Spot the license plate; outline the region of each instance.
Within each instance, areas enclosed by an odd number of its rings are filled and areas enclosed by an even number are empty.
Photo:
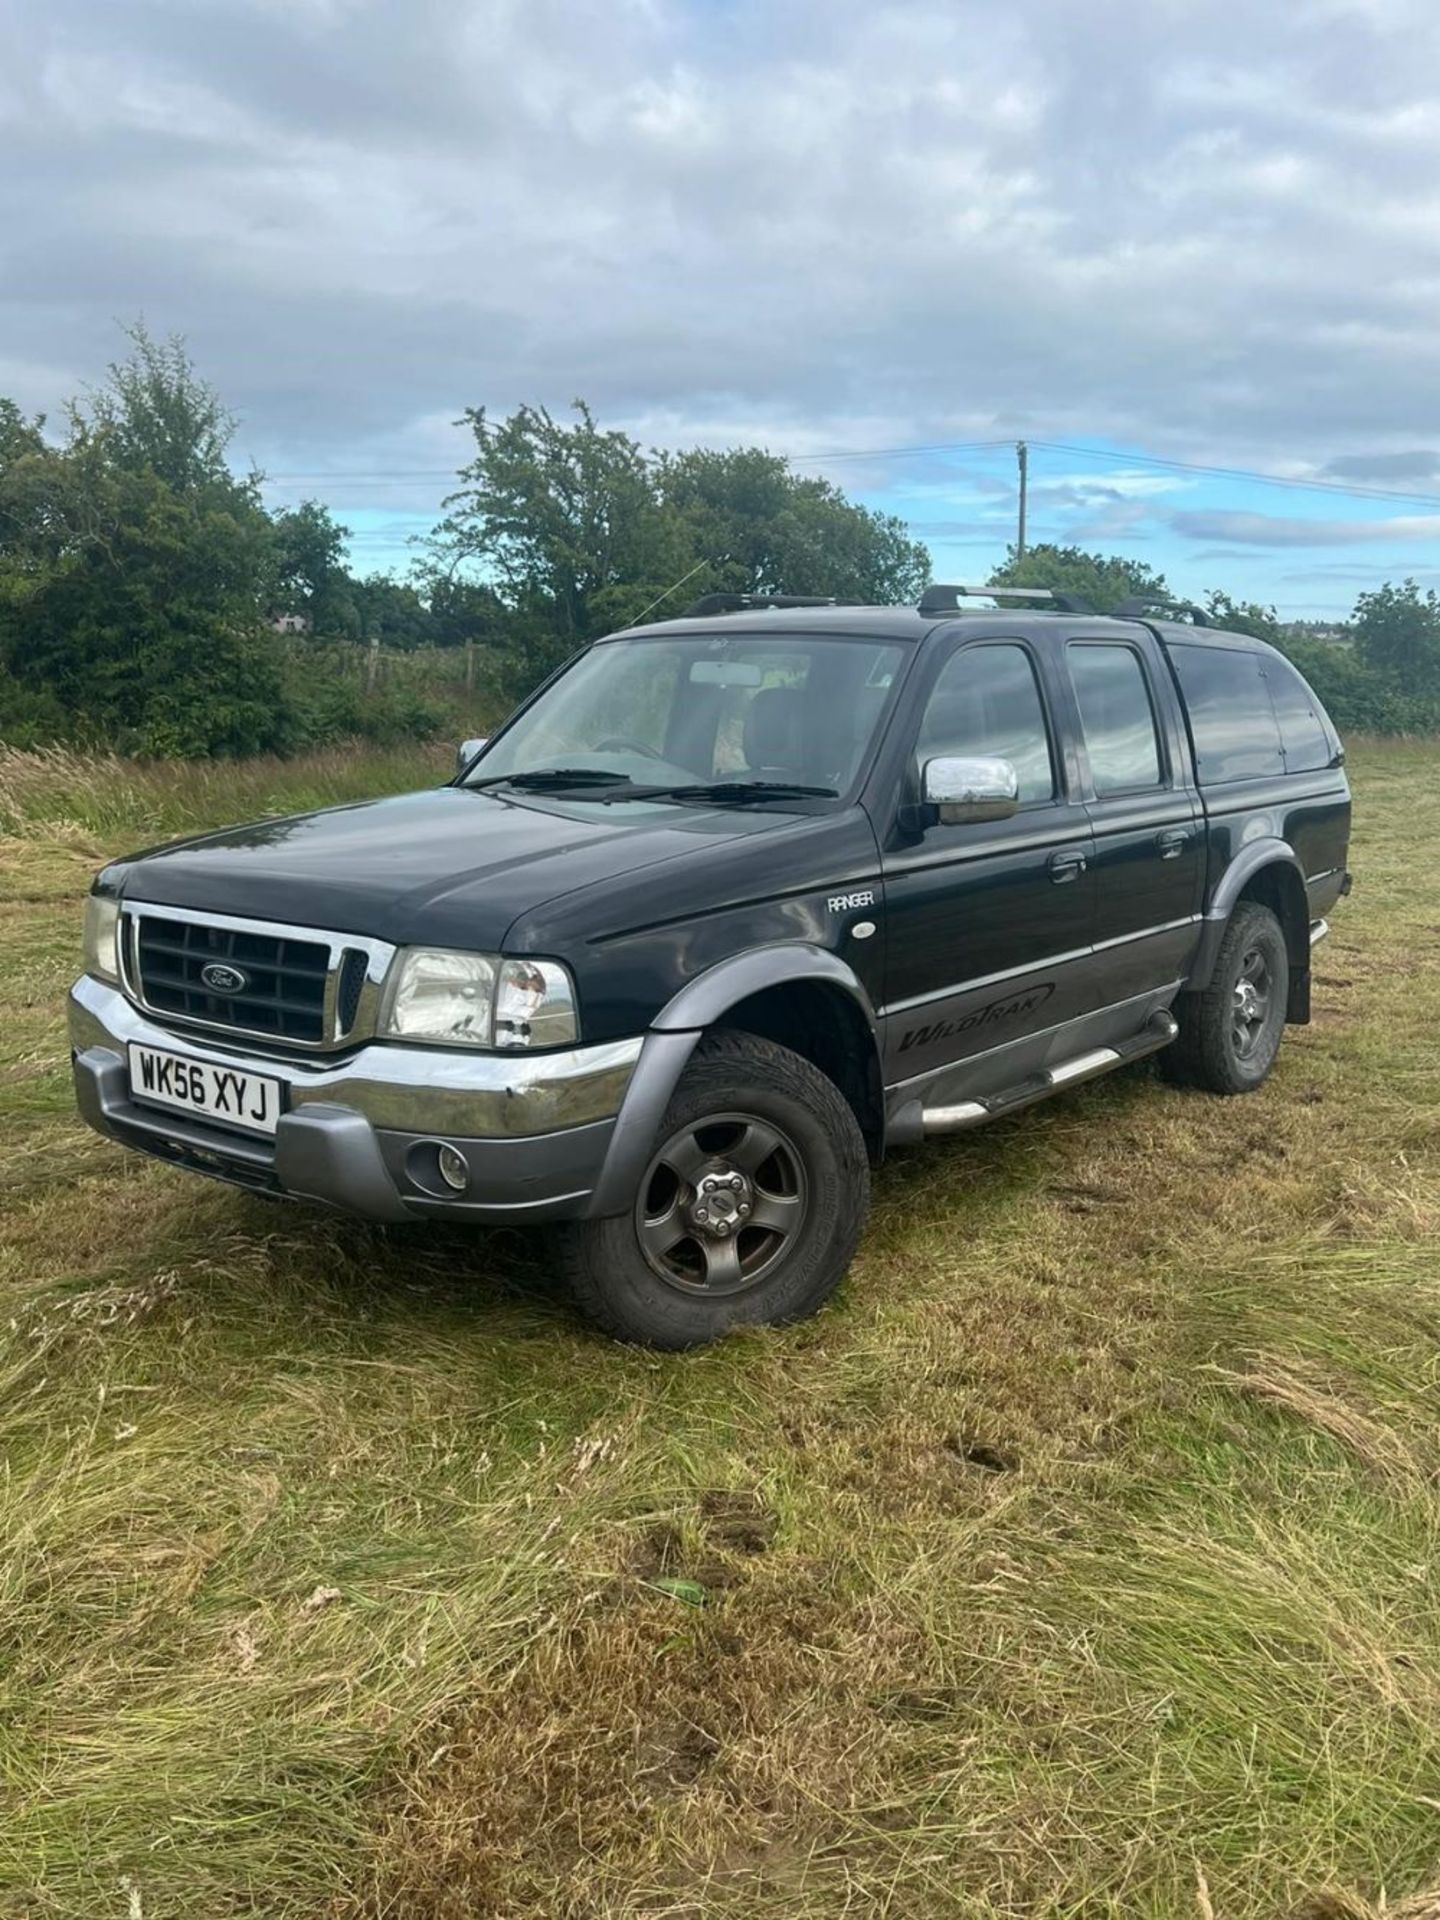
[[[234,1128],[274,1135],[281,1108],[281,1082],[273,1078],[179,1056],[134,1043],[129,1046],[129,1067],[132,1098],[138,1102],[182,1111]]]

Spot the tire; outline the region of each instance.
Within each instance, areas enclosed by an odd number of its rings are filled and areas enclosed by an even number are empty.
[[[1256,902],[1243,901],[1237,906],[1226,928],[1210,983],[1202,992],[1186,995],[1175,1010],[1181,1026],[1178,1040],[1159,1057],[1167,1077],[1176,1082],[1229,1096],[1254,1091],[1269,1077],[1284,1031],[1290,968],[1285,934],[1272,910]]]
[[[869,1167],[865,1144],[852,1108],[833,1083],[809,1062],[779,1044],[745,1033],[720,1030],[702,1038],[670,1101],[632,1209],[623,1216],[568,1225],[558,1230],[561,1263],[580,1309],[598,1326],[622,1341],[673,1350],[703,1345],[741,1324],[789,1322],[814,1313],[835,1288],[852,1259],[869,1207]]]

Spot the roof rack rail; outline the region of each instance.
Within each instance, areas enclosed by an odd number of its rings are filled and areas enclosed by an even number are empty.
[[[736,592],[713,592],[700,597],[683,610],[682,618],[709,616],[752,610],[863,605],[862,601],[846,600],[831,596],[773,595]]]
[[[1213,625],[1205,610],[1194,604],[1164,596],[1134,595],[1123,600],[1113,613],[1116,618],[1143,618],[1147,612],[1168,612],[1187,616],[1190,624],[1205,627]]]
[[[1005,598],[1037,603],[1073,614],[1090,614],[1094,610],[1081,596],[1058,590],[997,585],[934,584],[926,589],[917,609],[923,615],[959,611],[961,599],[971,597]]]

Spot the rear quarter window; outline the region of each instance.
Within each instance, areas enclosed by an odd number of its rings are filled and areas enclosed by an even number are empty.
[[[1246,779],[1277,777],[1286,771],[1280,732],[1259,655],[1243,649],[1210,647],[1181,643],[1168,648],[1186,705],[1197,762],[1197,777],[1202,786],[1220,785]]]
[[[1321,770],[1334,764],[1339,745],[1338,738],[1317,698],[1299,673],[1289,662],[1279,658],[1265,658],[1264,673],[1281,735],[1285,768],[1288,773]]]

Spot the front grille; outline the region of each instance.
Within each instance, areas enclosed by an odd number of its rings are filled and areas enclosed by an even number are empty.
[[[136,915],[136,955],[141,992],[146,1005],[158,1012],[311,1046],[325,1041],[325,1001],[331,949],[322,942],[147,914]],[[207,966],[231,970],[240,983],[229,992],[202,977]]]
[[[348,1034],[356,1024],[369,965],[368,957],[364,952],[351,948],[346,951],[341,965],[337,998],[337,1030],[341,1036]]]

